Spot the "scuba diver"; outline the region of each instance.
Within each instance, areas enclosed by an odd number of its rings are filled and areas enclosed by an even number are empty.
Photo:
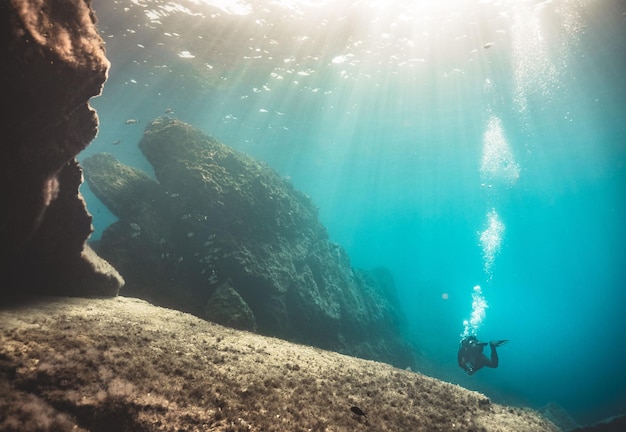
[[[483,347],[487,345],[487,342],[479,342],[475,335],[470,335],[462,339],[458,353],[458,363],[460,367],[466,371],[469,375],[473,375],[477,371],[484,367],[497,368],[499,361],[496,348],[508,342],[508,340],[500,340],[490,341],[489,343],[491,350],[491,355],[488,359],[483,353]]]

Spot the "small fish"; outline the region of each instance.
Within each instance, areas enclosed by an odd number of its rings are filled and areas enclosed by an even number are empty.
[[[167,108],[165,111],[166,114],[170,113],[174,113],[174,109],[170,107],[171,108]]]
[[[356,406],[352,406],[350,409],[353,413],[359,416],[361,416],[366,417],[366,413],[360,409],[360,408]]]
[[[134,118],[130,118],[125,121],[125,124],[132,125],[132,124],[136,124],[140,121],[139,120]]]
[[[484,50],[485,49],[488,49],[495,45],[495,43],[493,42],[489,42],[483,45]]]
[[[112,143],[112,145],[118,145],[123,141],[120,139],[116,139],[118,140],[114,140]]]

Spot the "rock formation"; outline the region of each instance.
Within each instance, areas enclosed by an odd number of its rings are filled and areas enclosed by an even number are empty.
[[[314,345],[342,352],[385,361],[405,367],[413,364],[411,351],[400,337],[402,315],[395,296],[392,278],[386,270],[365,271],[353,270],[345,250],[330,241],[309,198],[295,189],[270,168],[236,151],[182,122],[164,117],[148,125],[139,146],[154,168],[157,180],[134,168],[123,165],[110,155],[96,155],[84,161],[86,179],[94,193],[119,217],[119,221],[108,228],[97,246],[98,252],[116,266],[128,282],[124,293],[135,295],[229,325]]]
[[[575,429],[569,430],[569,432],[622,432],[626,430],[626,415],[617,415],[593,424]]]
[[[553,401],[551,401],[544,407],[539,410],[543,416],[559,427],[563,431],[571,431],[579,426],[576,422],[566,410],[557,403]]]
[[[96,135],[98,118],[87,102],[100,93],[109,65],[94,23],[95,19],[87,1],[81,0],[52,0],[44,2],[6,0],[0,6],[0,79],[2,114],[0,129],[3,156],[0,172],[0,272],[2,279],[0,294],[3,298],[29,292],[44,292],[48,294],[85,295],[116,295],[122,283],[120,275],[84,244],[91,231],[91,218],[78,191],[82,179],[80,168],[74,158]]]
[[[208,431],[295,432],[299,431],[376,432],[422,431],[435,432],[559,432],[558,428],[535,411],[504,406],[492,402],[485,395],[413,372],[397,369],[385,364],[359,359],[220,326],[177,311],[157,307],[137,299],[118,297],[107,299],[49,299],[11,310],[0,310],[0,430],[5,432],[80,431],[152,432],[157,431]],[[357,416],[351,407],[359,407],[367,416]]]

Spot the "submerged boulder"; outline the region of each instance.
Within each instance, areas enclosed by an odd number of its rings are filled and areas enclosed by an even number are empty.
[[[243,328],[252,329],[254,322],[259,332],[405,366],[412,364],[412,352],[400,335],[402,316],[389,273],[383,270],[363,271],[352,269],[346,251],[329,241],[325,227],[318,221],[317,210],[308,197],[296,190],[268,166],[232,149],[185,123],[170,118],[159,118],[148,125],[139,146],[154,168],[156,181],[136,169],[122,165],[110,155],[96,155],[84,161],[87,181],[94,192],[120,219],[104,232],[96,250],[115,265],[127,280],[126,292],[172,307],[176,307],[203,317],[224,322],[223,310],[218,319],[213,302],[227,304],[247,323]]]
[[[99,118],[88,102],[91,97],[99,94],[106,78],[109,65],[89,2],[82,0],[54,0],[42,2],[7,0],[0,4],[0,80],[2,115],[0,126],[2,151],[0,178],[0,304],[6,297],[34,293],[74,295],[116,295],[123,281],[116,271],[85,246],[86,240],[92,231],[91,220],[78,189],[82,179],[81,169],[74,158],[95,137]]]
[[[218,286],[208,301],[204,311],[206,318],[210,321],[240,330],[256,331],[257,327],[254,315],[247,304],[232,286],[231,281],[226,281]]]

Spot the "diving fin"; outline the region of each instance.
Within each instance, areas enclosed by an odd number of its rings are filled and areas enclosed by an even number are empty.
[[[495,347],[499,347],[507,343],[510,340],[493,340],[495,341],[490,341],[490,345]]]

